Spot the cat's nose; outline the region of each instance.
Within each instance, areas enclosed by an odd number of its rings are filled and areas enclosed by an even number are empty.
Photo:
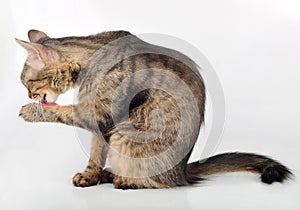
[[[47,101],[46,96],[46,94],[44,94],[43,97],[43,101]]]
[[[28,92],[28,96],[31,100],[33,96],[31,92],[29,90]]]

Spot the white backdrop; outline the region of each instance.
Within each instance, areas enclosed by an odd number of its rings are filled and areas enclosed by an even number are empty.
[[[1,99],[0,120],[1,126],[0,149],[0,209],[161,209],[299,209],[300,203],[297,195],[300,191],[300,185],[297,177],[300,166],[299,140],[300,92],[299,74],[300,68],[299,58],[300,44],[300,2],[296,0],[243,0],[173,1],[169,0],[161,1],[156,0],[146,1],[106,1],[102,0],[70,1],[40,1],[36,0],[18,1],[14,0],[0,3],[1,27],[1,50],[0,91]],[[112,185],[102,185],[84,189],[72,187],[71,178],[75,173],[84,169],[87,159],[75,137],[73,128],[61,125],[47,124],[29,124],[18,118],[18,113],[21,106],[29,102],[25,88],[21,84],[19,77],[26,54],[14,41],[14,37],[27,40],[27,31],[32,28],[45,31],[49,36],[58,37],[72,35],[87,35],[103,31],[122,29],[138,34],[145,33],[159,33],[172,35],[185,40],[197,47],[210,61],[219,76],[225,93],[227,114],[225,131],[221,143],[217,149],[216,153],[228,151],[244,151],[261,153],[276,158],[294,170],[297,178],[287,183],[268,186],[261,183],[256,175],[242,174],[218,175],[198,186],[164,190],[121,191],[113,189]],[[59,98],[61,103],[73,102],[73,92]],[[192,154],[195,159],[198,154]]]

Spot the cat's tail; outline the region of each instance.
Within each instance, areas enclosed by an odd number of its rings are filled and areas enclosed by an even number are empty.
[[[206,177],[213,174],[229,172],[239,172],[246,171],[261,174],[261,181],[265,183],[270,184],[274,182],[282,182],[290,177],[292,173],[287,167],[272,159],[264,156],[255,154],[247,153],[225,153],[213,156],[205,160],[194,162],[187,165],[186,170],[186,178],[189,183],[194,183],[202,180]]]

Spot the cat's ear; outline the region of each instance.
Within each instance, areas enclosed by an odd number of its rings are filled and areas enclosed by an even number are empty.
[[[16,38],[16,42],[22,46],[27,51],[28,55],[27,61],[29,65],[33,68],[37,70],[41,70],[45,65],[45,63],[42,58],[42,51],[43,51],[41,47],[39,47],[36,45],[35,44],[20,40]]]
[[[29,30],[28,33],[28,37],[30,41],[30,42],[34,42],[36,43],[41,39],[45,39],[49,38],[44,32],[32,29],[33,30]]]
[[[46,63],[58,63],[62,61],[62,59],[58,52],[51,48],[38,43],[28,42],[22,40],[16,39],[16,42],[26,49],[28,56],[26,62],[31,68],[27,72],[25,76],[28,79],[32,79],[36,76],[38,72],[42,70]]]
[[[23,40],[16,39],[17,43],[18,43],[23,47],[25,48],[28,54],[27,62],[33,66],[35,67],[44,68],[42,67],[46,64],[44,63],[59,63],[61,60],[61,58],[57,51],[51,48],[38,43],[22,41]]]

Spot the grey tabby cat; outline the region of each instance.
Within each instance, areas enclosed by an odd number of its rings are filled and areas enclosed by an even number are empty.
[[[126,31],[112,31],[84,37],[49,38],[43,31],[30,30],[28,34],[30,42],[16,40],[19,44],[27,50],[28,54],[21,77],[22,82],[28,90],[28,96],[41,103],[31,103],[21,107],[20,116],[27,122],[50,122],[61,123],[86,129],[93,133],[92,145],[90,159],[84,172],[76,174],[72,179],[75,186],[86,187],[106,182],[113,183],[116,189],[164,188],[188,185],[200,181],[210,174],[238,171],[247,171],[260,174],[263,183],[281,182],[291,175],[290,170],[278,162],[265,156],[247,153],[227,153],[214,156],[202,161],[187,163],[198,136],[201,125],[204,121],[205,101],[205,86],[194,62],[187,57],[177,51],[149,44]],[[62,106],[54,103],[59,95],[74,87],[78,87],[78,104]],[[111,169],[104,169],[107,157],[109,157]]]

